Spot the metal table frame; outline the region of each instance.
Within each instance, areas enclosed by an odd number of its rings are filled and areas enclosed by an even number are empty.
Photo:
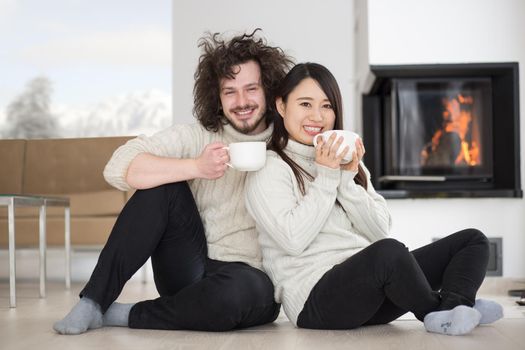
[[[71,255],[70,232],[70,205],[69,198],[12,194],[0,194],[0,206],[7,206],[8,210],[8,220],[9,270],[10,292],[10,307],[16,307],[16,281],[15,236],[15,207],[39,207],[39,242],[40,284],[40,297],[44,298],[46,294],[46,252],[47,248],[46,239],[46,221],[47,207],[51,206],[64,207],[65,229],[65,280],[66,288],[70,289],[71,279],[70,259]]]

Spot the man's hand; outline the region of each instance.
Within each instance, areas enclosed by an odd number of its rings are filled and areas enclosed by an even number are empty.
[[[221,142],[214,142],[205,146],[205,147],[200,156],[195,159],[199,178],[210,179],[217,179],[223,176],[227,168],[226,163],[230,160],[228,152],[223,148],[227,146]]]

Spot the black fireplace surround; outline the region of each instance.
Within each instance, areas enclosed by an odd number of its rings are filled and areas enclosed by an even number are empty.
[[[368,92],[363,95],[363,135],[366,149],[365,162],[370,170],[372,182],[377,191],[387,198],[448,197],[523,197],[520,178],[519,77],[518,63],[488,63],[409,65],[378,65],[370,67],[374,79]]]

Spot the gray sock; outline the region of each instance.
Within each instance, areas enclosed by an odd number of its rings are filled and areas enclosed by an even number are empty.
[[[461,335],[469,333],[478,325],[481,318],[481,313],[475,309],[464,305],[460,305],[451,310],[432,312],[426,315],[424,319],[424,324],[427,331],[437,333],[449,335]]]
[[[113,302],[111,305],[103,316],[103,326],[118,326],[127,327],[128,325],[129,314],[131,309],[135,304],[133,303],[129,304],[125,304]]]
[[[102,315],[100,307],[98,304],[89,298],[83,297],[62,320],[56,322],[53,326],[55,331],[61,334],[78,334],[86,332],[89,329],[93,329],[102,327]]]
[[[503,317],[503,309],[501,305],[493,301],[484,299],[477,299],[473,308],[477,310],[481,313],[482,317],[481,316],[480,324],[486,324],[495,322]]]

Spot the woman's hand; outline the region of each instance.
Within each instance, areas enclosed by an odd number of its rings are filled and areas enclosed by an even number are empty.
[[[316,148],[316,155],[315,159],[318,164],[331,168],[336,169],[340,168],[342,159],[346,154],[349,149],[348,145],[338,156],[337,152],[344,138],[340,137],[336,142],[336,133],[332,133],[329,139],[325,142],[320,135],[316,136],[318,141]]]
[[[363,157],[365,153],[365,149],[362,141],[359,137],[356,141],[355,146],[356,144],[356,149],[353,153],[352,157],[352,161],[348,163],[341,166],[342,171],[343,170],[357,172],[359,164]]]

